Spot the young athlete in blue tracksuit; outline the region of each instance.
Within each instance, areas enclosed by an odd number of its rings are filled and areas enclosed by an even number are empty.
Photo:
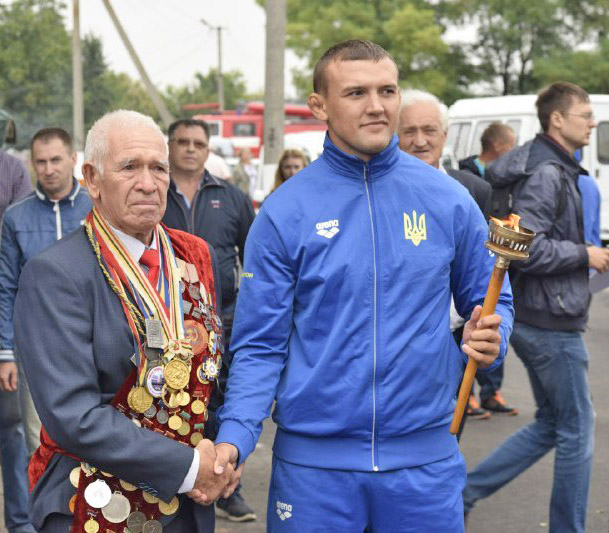
[[[244,271],[237,307],[232,345],[235,352],[217,441],[242,462],[253,450],[274,399],[277,428],[268,509],[268,531],[418,531],[463,531],[461,492],[465,482],[465,466],[454,436],[448,431],[464,356],[454,342],[448,325],[451,293],[460,316],[468,316],[483,301],[494,260],[484,246],[488,226],[469,193],[453,179],[399,150],[397,138],[392,135],[398,108],[397,70],[388,54],[377,60],[364,54],[383,49],[365,41],[349,41],[339,46],[363,49],[364,58],[333,59],[327,67],[324,99],[321,117],[329,122],[323,155],[270,196],[252,225],[246,245]],[[506,282],[500,297],[498,315],[484,319],[476,331],[476,320],[469,321],[465,351],[488,365],[500,351],[496,366],[505,353],[512,322],[511,292]],[[338,84],[336,100],[332,100],[332,83]]]

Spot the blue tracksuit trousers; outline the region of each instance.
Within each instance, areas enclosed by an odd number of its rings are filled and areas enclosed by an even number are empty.
[[[449,458],[418,467],[385,472],[369,472],[330,470],[302,466],[288,463],[274,456],[268,503],[267,532],[320,533],[340,532],[345,533],[460,533],[464,532],[462,494],[466,479],[465,460],[458,452]]]

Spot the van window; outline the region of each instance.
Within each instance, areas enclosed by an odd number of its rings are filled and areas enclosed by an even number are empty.
[[[233,135],[237,137],[242,137],[255,136],[255,123],[233,123]]]
[[[457,160],[463,159],[469,155],[467,152],[467,143],[469,138],[469,134],[471,130],[471,122],[464,122],[462,123],[455,123],[450,125],[447,134],[446,145],[451,148]]]
[[[472,141],[472,147],[471,152],[465,155],[479,155],[481,152],[481,144],[480,139],[484,130],[495,121],[481,121],[477,123]]]
[[[514,144],[518,145],[519,143],[520,132],[522,121],[518,119],[516,120],[509,120],[505,123],[512,128],[515,134],[516,139],[516,143]]]
[[[217,136],[221,135],[220,130],[219,123],[217,122],[213,122],[209,121],[207,123],[209,127],[210,132],[210,136]]]
[[[598,155],[598,159],[601,164],[609,164],[609,122],[601,122],[597,124],[597,135]]]

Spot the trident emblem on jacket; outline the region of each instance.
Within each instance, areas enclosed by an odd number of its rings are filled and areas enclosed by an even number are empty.
[[[404,222],[405,240],[411,240],[414,245],[418,246],[422,240],[426,240],[427,237],[426,232],[426,227],[425,214],[421,214],[417,220],[417,214],[415,210],[412,211],[412,220],[407,213],[404,213]]]

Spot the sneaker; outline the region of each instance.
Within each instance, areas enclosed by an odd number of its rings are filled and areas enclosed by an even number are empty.
[[[490,418],[491,414],[490,412],[482,408],[475,399],[473,393],[469,398],[467,409],[467,414],[468,418],[479,419],[481,420]]]
[[[487,410],[493,412],[510,416],[514,416],[518,415],[518,410],[515,408],[508,405],[507,404],[499,391],[496,391],[493,397],[482,401],[482,407]]]
[[[239,493],[235,492],[228,499],[220,499],[216,502],[215,511],[216,516],[234,522],[240,522],[253,521],[257,518],[255,513],[247,504]]]

